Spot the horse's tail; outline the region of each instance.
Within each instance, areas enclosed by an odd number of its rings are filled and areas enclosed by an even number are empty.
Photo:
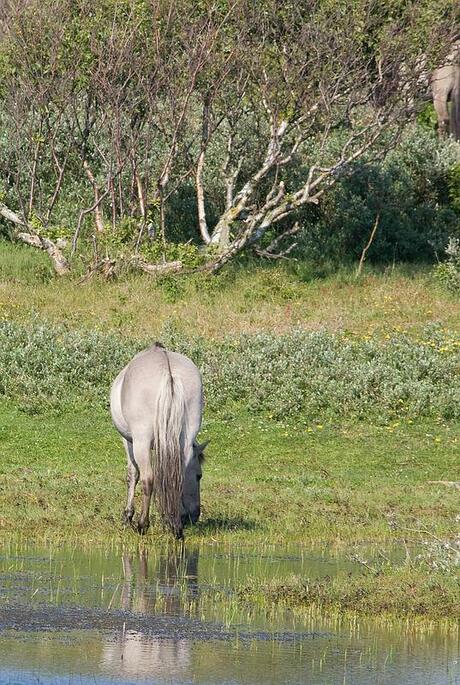
[[[158,510],[165,525],[170,528],[177,538],[182,537],[181,507],[183,488],[183,452],[181,437],[185,414],[185,396],[182,382],[177,376],[173,376],[166,350],[167,367],[163,372],[159,384],[156,408],[154,419],[154,449],[155,455],[153,460],[154,494]]]

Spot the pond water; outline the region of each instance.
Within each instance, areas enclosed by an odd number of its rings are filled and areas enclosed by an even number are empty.
[[[314,578],[340,572],[360,572],[356,565],[326,552],[269,548],[257,551],[214,546],[182,547],[175,545],[158,548],[145,543],[133,552],[120,549],[36,548],[10,544],[0,549],[0,685],[8,683],[78,684],[133,683],[256,684],[307,683],[315,685],[460,685],[458,645],[455,635],[441,626],[432,625],[418,631],[406,623],[377,620],[348,620],[314,611],[294,612],[280,608],[269,613],[237,603],[232,595],[233,584],[256,577],[279,579],[294,573]]]

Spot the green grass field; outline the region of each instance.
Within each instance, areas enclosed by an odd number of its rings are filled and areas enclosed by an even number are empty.
[[[416,530],[429,530],[441,538],[453,533],[458,502],[457,488],[435,481],[453,481],[457,475],[460,434],[456,427],[429,422],[384,428],[362,424],[302,426],[278,423],[241,413],[230,419],[206,417],[201,435],[212,438],[202,486],[203,514],[201,523],[188,531],[188,538],[213,537],[237,542],[251,537],[253,543],[333,543],[339,545],[365,541],[385,544],[402,537],[416,539]],[[0,404],[0,467],[2,491],[1,527],[4,532],[19,533],[36,537],[83,535],[102,542],[108,537],[137,537],[120,526],[125,494],[125,474],[124,451],[107,413],[101,410],[84,410],[58,415],[26,416],[7,401]],[[150,533],[154,538],[162,534],[158,527]]]
[[[186,533],[191,544],[268,545],[330,546],[345,555],[364,542],[385,554],[395,547],[406,551],[404,565],[387,562],[380,568],[364,569],[361,585],[352,584],[345,578],[307,592],[303,579],[294,579],[279,586],[240,588],[242,600],[286,601],[292,604],[321,604],[346,609],[453,617],[458,608],[458,587],[450,566],[444,569],[443,544],[454,545],[458,531],[458,499],[460,427],[458,421],[442,419],[438,414],[416,417],[389,415],[359,421],[331,415],[313,418],[297,414],[283,421],[271,419],[266,412],[251,412],[242,404],[206,412],[201,437],[211,438],[202,485],[202,519]],[[0,310],[2,318],[25,323],[36,320],[58,322],[79,330],[117,331],[125,338],[155,338],[166,324],[172,324],[191,337],[194,331],[209,340],[262,330],[278,333],[298,327],[355,333],[363,341],[369,334],[383,339],[390,329],[416,334],[434,321],[454,338],[458,331],[459,307],[454,297],[440,290],[426,270],[397,269],[386,272],[371,272],[357,282],[351,270],[321,280],[283,266],[230,272],[210,281],[199,277],[153,282],[147,277],[128,277],[126,281],[107,283],[96,280],[86,285],[51,279],[42,255],[0,243]],[[124,545],[139,545],[137,534],[120,526],[125,494],[125,455],[104,404],[75,401],[74,406],[25,414],[23,402],[6,393],[0,404],[0,529],[4,536],[38,540],[67,540],[104,545],[113,540]],[[157,544],[167,536],[155,522],[142,544]],[[416,559],[420,545],[427,547],[420,559]]]
[[[421,561],[414,562],[421,543],[436,540],[435,556],[443,541],[456,539],[458,490],[447,483],[458,476],[458,449],[460,436],[457,427],[430,422],[381,428],[363,424],[302,426],[256,419],[243,413],[230,420],[209,417],[204,422],[203,435],[212,437],[202,485],[202,517],[200,523],[186,531],[187,544],[222,544],[237,549],[262,549],[276,545],[289,549],[326,547],[341,556],[359,553],[363,544],[384,558],[405,548],[410,552],[403,563],[389,562],[363,569],[363,574],[351,580],[346,574],[320,581],[289,578],[265,585],[258,578],[238,589],[241,600],[262,603],[281,602],[296,606],[319,606],[376,614],[387,613],[455,619],[459,608],[458,578],[450,572],[441,572],[432,567],[432,551]],[[124,451],[105,411],[84,409],[64,415],[27,416],[7,401],[0,403],[0,469],[1,507],[0,526],[3,536],[25,540],[132,546],[160,544],[169,539],[156,520],[146,538],[141,540],[135,532],[120,525],[125,493]]]

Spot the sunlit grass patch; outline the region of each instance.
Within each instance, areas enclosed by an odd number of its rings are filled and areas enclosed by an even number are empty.
[[[205,467],[202,492],[203,515],[199,524],[187,531],[190,540],[259,540],[273,543],[293,541],[305,544],[321,541],[343,544],[365,540],[395,540],[405,536],[404,528],[426,528],[440,536],[451,536],[457,510],[458,491],[443,485],[442,481],[454,481],[456,477],[459,427],[436,425],[428,421],[407,426],[390,435],[382,428],[362,424],[330,425],[314,433],[287,430],[275,422],[264,419],[265,431],[260,433],[261,420],[255,420],[242,413],[229,420],[208,416],[204,425],[204,435],[212,439]],[[125,459],[121,444],[106,410],[81,407],[61,415],[29,416],[2,402],[0,436],[1,528],[3,532],[62,537],[86,535],[102,541],[107,538],[137,539],[137,533],[122,528],[120,523],[125,494]],[[151,536],[164,535],[156,525]],[[433,442],[434,427],[442,442]]]
[[[37,250],[0,241],[0,311],[15,319],[26,320],[37,314],[53,322],[64,322],[71,327],[117,331],[130,338],[157,337],[167,324],[174,323],[186,337],[199,334],[208,339],[221,339],[226,336],[263,331],[282,333],[299,327],[308,330],[348,331],[358,335],[385,334],[398,328],[417,332],[434,320],[451,329],[458,329],[460,322],[458,298],[443,291],[432,278],[428,268],[402,265],[389,269],[369,268],[361,279],[356,279],[354,267],[321,273],[316,266],[302,263],[295,265],[246,264],[232,267],[215,277],[194,274],[173,278],[153,279],[147,275],[127,274],[119,281],[107,282],[96,278],[83,285],[76,279],[49,279],[48,257]],[[46,275],[40,275],[45,267]]]
[[[364,573],[353,576],[342,573],[334,577],[312,578],[293,577],[269,583],[265,583],[255,579],[238,588],[237,595],[241,601],[250,601],[269,606],[273,603],[293,607],[305,608],[311,606],[324,610],[334,610],[342,612],[356,612],[360,614],[402,616],[409,618],[417,616],[432,619],[456,618],[460,611],[459,587],[458,577],[438,573],[426,574],[425,570],[404,566],[397,567],[389,566],[379,573]]]

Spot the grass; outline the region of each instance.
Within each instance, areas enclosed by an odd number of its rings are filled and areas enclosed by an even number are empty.
[[[308,579],[296,577],[269,583],[257,581],[237,588],[237,596],[240,601],[248,601],[267,606],[273,603],[290,607],[304,607],[311,606],[330,611],[355,612],[366,615],[389,615],[401,617],[426,617],[430,619],[442,619],[459,617],[460,609],[459,584],[457,576],[433,573],[428,576],[425,572],[410,565],[406,565],[398,568],[390,567],[378,573],[364,573],[353,577],[342,573],[334,577],[327,577],[323,579]]]
[[[276,422],[260,409],[256,414],[236,401],[206,414],[202,435],[211,438],[202,491],[202,520],[186,534],[192,545],[220,543],[255,548],[272,544],[309,546],[330,545],[341,554],[366,541],[382,550],[428,540],[454,540],[459,491],[447,483],[458,482],[458,453],[460,434],[458,422],[444,420],[434,412],[424,418],[399,417],[383,411],[378,420],[353,421],[328,414],[311,419],[302,414]],[[110,283],[94,280],[87,284],[52,278],[45,256],[21,247],[0,243],[0,317],[23,322],[38,318],[63,323],[66,328],[117,332],[126,340],[150,339],[169,326],[192,339],[197,333],[209,340],[258,331],[285,332],[297,327],[355,334],[362,342],[373,336],[386,338],[390,329],[417,335],[434,321],[454,335],[459,328],[460,309],[454,297],[438,289],[427,270],[400,268],[384,271],[369,270],[359,281],[349,269],[321,279],[302,266],[257,267],[244,272],[236,267],[213,279],[195,276],[155,281],[138,275]],[[120,516],[125,496],[125,467],[122,446],[100,401],[85,404],[79,397],[58,412],[45,409],[37,415],[21,412],[14,387],[9,399],[0,400],[0,530],[5,537],[85,543],[139,545],[135,532],[121,528]],[[455,616],[455,580],[449,570],[435,568],[427,556],[420,563],[390,564],[351,580],[344,576],[326,580],[295,578],[269,583],[260,578],[238,590],[240,600],[377,613],[422,615],[434,618]],[[143,544],[152,545],[168,539],[155,523]],[[37,378],[44,374],[39,357],[30,360]],[[71,353],[65,369],[72,371]]]
[[[203,433],[212,437],[202,488],[202,520],[187,532],[188,544],[218,543],[244,549],[260,549],[273,544],[307,548],[328,546],[343,555],[366,541],[375,549],[385,550],[422,540],[426,531],[440,539],[453,539],[459,494],[454,488],[433,481],[451,481],[457,478],[459,431],[451,425],[434,422],[378,427],[363,424],[299,426],[252,417],[243,412],[231,418],[206,417]],[[11,402],[0,402],[0,482],[1,502],[0,529],[4,538],[105,545],[109,542],[135,547],[140,543],[136,533],[120,524],[125,494],[125,455],[106,411],[82,407],[70,414],[29,416],[18,410]],[[431,618],[456,616],[459,589],[453,576],[419,564],[402,565],[390,563],[376,573],[363,567],[363,574],[350,579],[347,575],[323,579],[287,578],[269,582],[259,577],[237,588],[238,601],[260,604],[280,603],[292,606],[312,606],[374,614],[422,615]],[[142,543],[149,547],[169,539],[156,522]]]
[[[45,255],[34,252],[29,248],[0,241],[0,316],[26,321],[36,315],[54,322],[65,322],[69,327],[117,331],[126,336],[139,338],[156,337],[166,324],[176,326],[184,335],[193,336],[197,332],[207,338],[220,339],[227,335],[260,331],[283,332],[299,326],[308,330],[326,329],[334,332],[343,330],[362,335],[401,329],[417,332],[435,321],[447,328],[458,331],[460,320],[458,299],[436,286],[428,268],[403,267],[381,270],[369,268],[361,279],[356,280],[353,268],[344,269],[323,278],[307,265],[272,265],[243,268],[236,266],[215,277],[196,275],[155,280],[146,275],[128,275],[123,280],[108,282],[95,279],[85,284],[78,284],[76,279],[52,279]]]
[[[315,426],[309,431],[304,426],[282,424],[240,413],[229,420],[210,417],[205,421],[203,435],[213,438],[203,480],[203,515],[201,523],[187,533],[190,539],[211,538],[218,540],[268,542],[313,544],[319,542],[344,544],[366,540],[385,544],[401,536],[415,537],[402,529],[428,529],[440,537],[452,534],[459,494],[454,489],[432,481],[454,481],[457,477],[459,432],[448,424],[424,423],[384,428],[360,424]],[[2,532],[28,534],[34,537],[85,535],[102,541],[108,536],[136,537],[134,533],[124,531],[119,524],[125,493],[124,453],[106,412],[98,409],[77,411],[59,416],[26,416],[9,403],[1,402],[0,457],[2,497],[0,524]],[[162,532],[155,528],[151,535],[156,538]]]

